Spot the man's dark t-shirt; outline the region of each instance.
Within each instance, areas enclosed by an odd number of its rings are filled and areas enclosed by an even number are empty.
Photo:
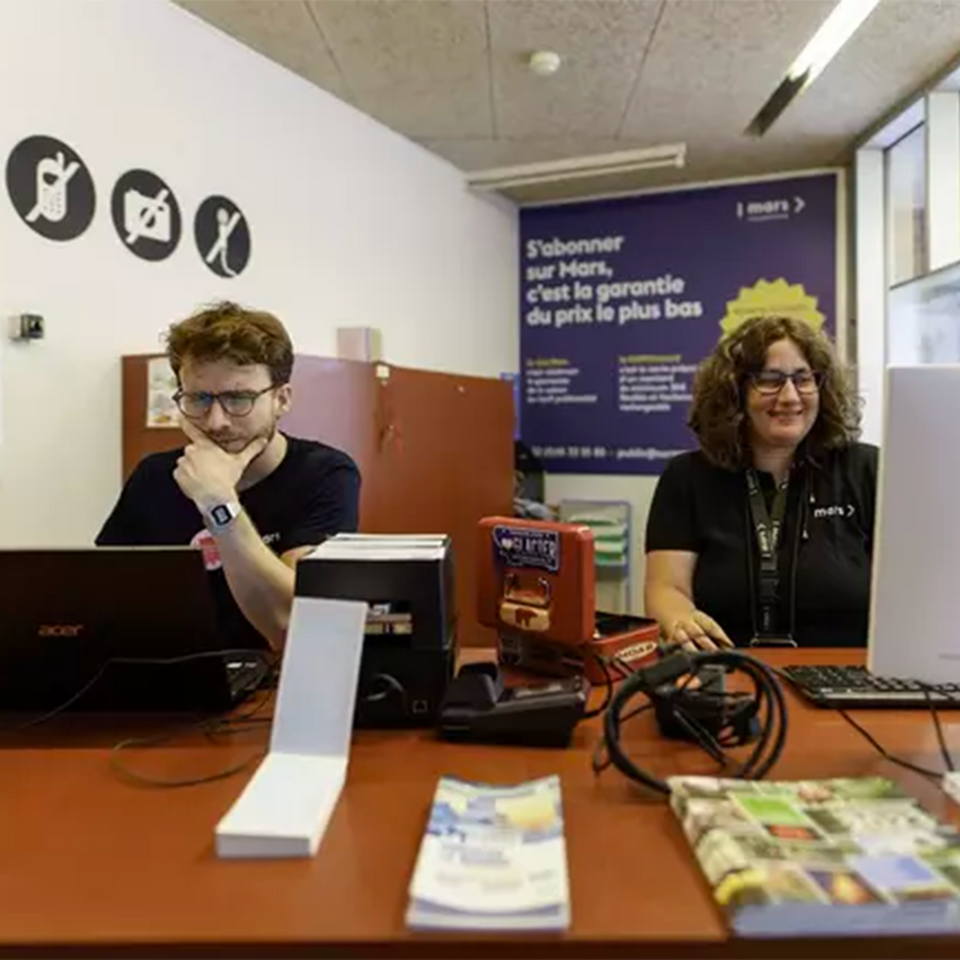
[[[321,443],[289,437],[285,457],[271,474],[239,494],[239,500],[266,544],[278,555],[295,548],[314,545],[339,532],[355,532],[358,525],[360,474],[349,455]],[[265,639],[245,618],[233,597],[222,570],[215,541],[205,527],[196,505],[183,494],[173,477],[177,461],[184,451],[178,450],[150,455],[140,462],[128,480],[115,507],[96,539],[97,546],[160,546],[193,545],[202,547],[224,640],[232,647],[255,648],[265,646]]]
[[[783,633],[791,632],[801,646],[851,646],[865,644],[867,635],[878,456],[877,447],[855,442],[844,448],[826,453],[819,465],[805,464],[791,472],[784,525],[779,538],[779,624]],[[658,483],[648,520],[645,549],[687,551],[698,554],[693,583],[694,605],[717,620],[735,643],[746,644],[756,635],[759,557],[755,532],[751,521],[744,473],[713,466],[700,451],[681,455],[670,462]],[[775,491],[772,475],[760,473],[761,487],[770,502]]]

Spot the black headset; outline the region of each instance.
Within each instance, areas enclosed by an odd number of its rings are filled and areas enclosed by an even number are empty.
[[[622,723],[642,710],[655,709],[662,734],[695,742],[722,766],[721,775],[745,779],[761,779],[780,758],[787,734],[787,707],[779,681],[771,668],[749,655],[734,651],[692,653],[679,651],[669,653],[653,665],[636,671],[624,681],[610,703],[603,720],[603,743],[609,762],[627,777],[657,792],[670,794],[669,784],[641,768],[628,758],[621,744]],[[726,675],[744,673],[752,682],[752,691],[728,692],[724,683]],[[739,763],[726,750],[755,743],[749,756]],[[647,704],[626,712],[627,705],[639,695],[646,696]],[[594,757],[594,770],[599,773],[607,764]]]

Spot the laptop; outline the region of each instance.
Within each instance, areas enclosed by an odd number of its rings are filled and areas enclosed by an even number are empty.
[[[218,630],[214,603],[200,550],[187,547],[103,547],[99,548],[0,550],[0,711],[32,712],[71,709],[107,711],[208,712],[227,710],[262,680],[267,671],[267,650],[230,650]]]

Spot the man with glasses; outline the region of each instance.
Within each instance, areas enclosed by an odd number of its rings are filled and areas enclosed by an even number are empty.
[[[859,408],[857,395],[828,338],[802,321],[785,317],[763,317],[750,320],[720,342],[698,372],[689,420],[700,449],[674,458],[661,476],[649,514],[646,539],[645,612],[658,620],[668,641],[708,649],[731,644],[863,645],[867,636],[878,448],[858,442]]]
[[[149,455],[136,467],[96,541],[101,546],[160,545],[194,545],[202,548],[225,637],[236,647],[281,646],[285,637],[294,591],[295,562],[332,534],[357,530],[360,476],[350,456],[325,444],[290,437],[279,431],[279,421],[290,408],[293,348],[286,330],[275,316],[224,301],[169,327],[166,350],[180,387],[175,396],[188,444],[180,450]]]

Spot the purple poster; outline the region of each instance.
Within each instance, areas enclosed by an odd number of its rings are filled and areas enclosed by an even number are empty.
[[[523,438],[550,471],[572,473],[659,474],[666,459],[696,445],[686,421],[696,367],[721,337],[750,317],[761,314],[793,315],[833,334],[836,326],[837,292],[837,174],[807,176],[521,211],[521,349]]]

